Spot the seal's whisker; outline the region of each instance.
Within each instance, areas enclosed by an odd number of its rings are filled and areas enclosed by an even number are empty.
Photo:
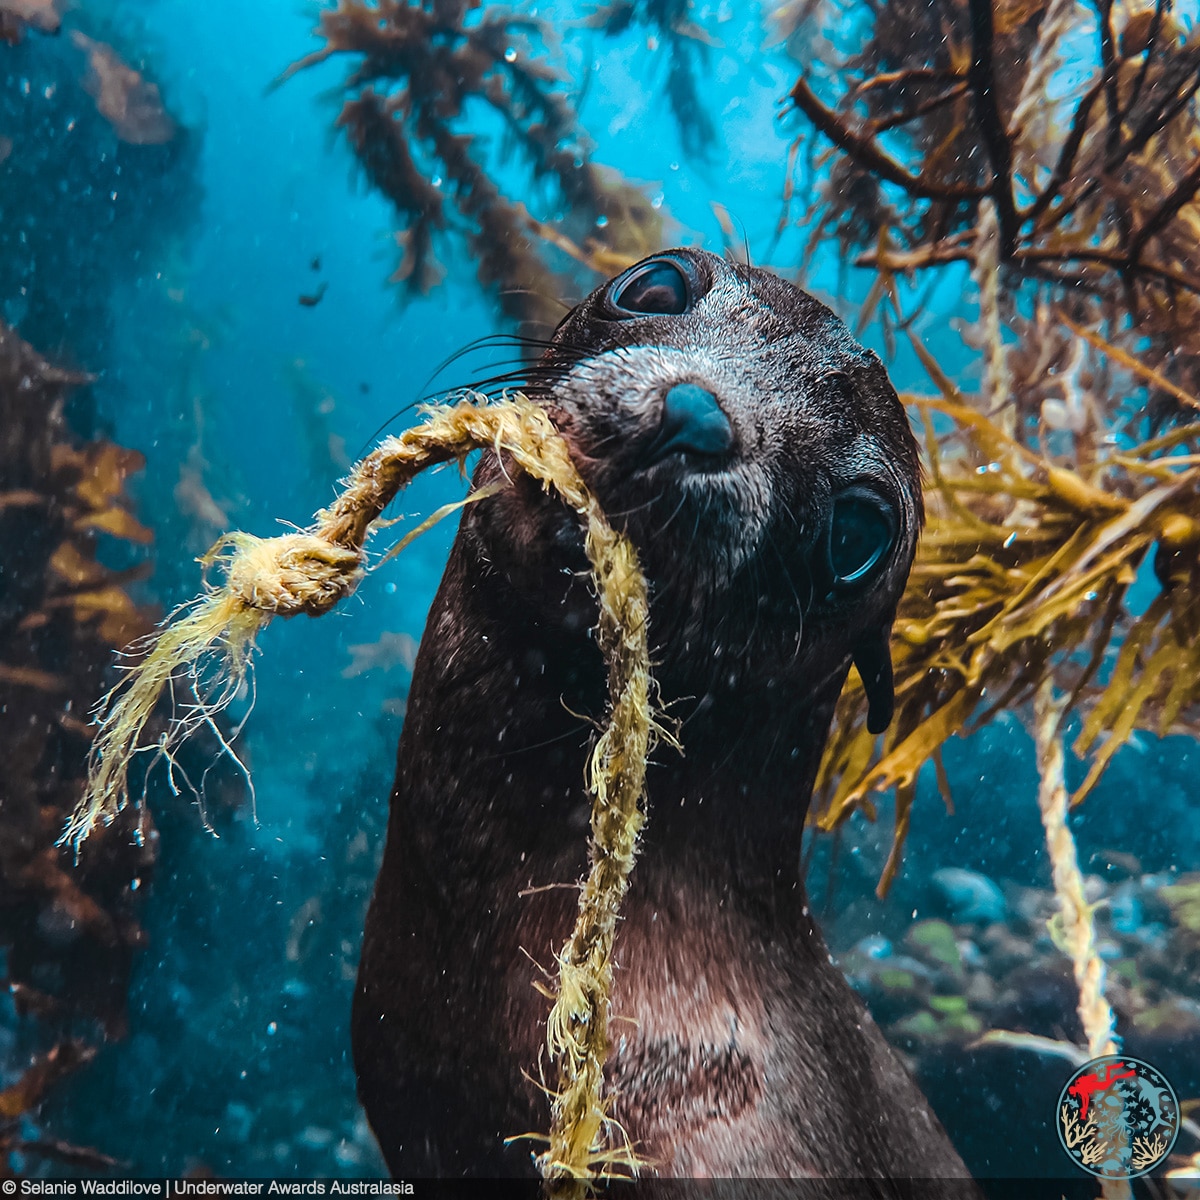
[[[696,505],[696,514],[692,532],[688,542],[687,558],[692,558],[696,552],[696,540],[699,533],[701,522],[703,515],[703,510],[701,505]]]
[[[653,496],[640,504],[624,508],[606,510],[611,520],[625,519],[638,513],[649,510],[660,501],[661,496]]]
[[[431,389],[431,385],[443,371],[466,356],[481,349],[512,347],[519,347],[542,352],[553,349],[560,353],[564,351],[583,357],[592,352],[588,348],[565,340],[556,341],[516,332],[496,332],[475,339],[442,360],[422,384],[418,398],[399,408],[373,431],[365,441],[362,448],[376,440],[388,426],[418,406],[443,396],[472,388],[470,384],[444,389]],[[539,367],[536,356],[532,354],[526,358],[508,360],[525,364],[530,371]]]
[[[797,614],[799,622],[802,628],[804,614],[807,607],[801,600],[789,567],[768,527],[764,532],[764,539],[778,559],[783,576],[795,601]],[[797,643],[796,654],[799,655],[799,643]]]
[[[687,502],[688,497],[685,491],[681,496],[675,508],[663,524],[654,535],[655,538],[661,537]]]
[[[519,366],[512,370],[500,372],[474,381],[468,386],[470,391],[481,391],[485,388],[502,383],[524,385],[541,380],[554,380],[560,377],[561,371],[557,368],[542,367],[537,364]]]
[[[762,607],[760,603],[753,604],[754,617],[743,640],[742,657],[746,659],[750,658],[756,639],[762,615]],[[753,582],[752,594],[757,597],[769,594],[764,588],[760,581],[763,573],[763,567],[759,555],[754,555],[750,560],[750,571]]]

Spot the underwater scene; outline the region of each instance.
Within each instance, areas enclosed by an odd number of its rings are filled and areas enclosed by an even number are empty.
[[[53,1194],[38,1181],[358,1180],[527,1179],[531,1196],[599,1196],[679,1178],[776,1180],[776,1196],[1200,1197],[1200,34],[1196,0],[693,0],[493,4],[482,0],[0,0],[0,963],[0,1182],[6,1195]]]

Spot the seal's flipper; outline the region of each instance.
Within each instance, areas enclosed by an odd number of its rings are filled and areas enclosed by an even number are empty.
[[[869,703],[867,726],[872,735],[882,733],[889,726],[894,710],[893,675],[889,641],[890,625],[864,633],[853,649],[853,661],[861,678]]]

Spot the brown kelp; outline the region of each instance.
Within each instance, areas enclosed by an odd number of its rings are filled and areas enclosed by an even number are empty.
[[[912,280],[956,262],[992,266],[999,281],[993,325],[973,339],[980,348],[1004,326],[1017,338],[1007,356],[1013,384],[1001,402],[1022,442],[1049,441],[1054,452],[1073,460],[1095,456],[1094,442],[1128,423],[1127,398],[1142,393],[1137,407],[1175,413],[1193,406],[1198,389],[1196,319],[1200,298],[1195,249],[1200,235],[1200,131],[1194,101],[1200,82],[1200,40],[1184,31],[1165,2],[1151,8],[1066,0],[1026,3],[942,0],[932,5],[895,0],[880,7],[860,49],[806,65],[787,102],[820,136],[802,140],[813,163],[820,143],[834,156],[813,206],[813,243],[831,235],[846,256],[878,273],[865,315],[896,292],[897,279]],[[823,74],[839,95],[825,102]],[[879,314],[892,323],[900,316],[884,305]],[[827,10],[809,4],[807,21]]]
[[[15,1082],[0,1091],[0,1178],[7,1180],[15,1177],[8,1156],[19,1153],[26,1162],[60,1164],[86,1171],[107,1172],[118,1169],[122,1164],[97,1150],[44,1135],[31,1135],[25,1125],[46,1096],[59,1081],[95,1058],[96,1049],[76,1040],[64,1039],[43,1055],[38,1056]]]
[[[613,171],[595,163],[565,83],[543,50],[553,33],[544,20],[470,0],[407,3],[402,0],[337,0],[336,7],[322,12],[316,34],[325,44],[290,66],[278,81],[340,54],[357,60],[345,82],[346,97],[338,121],[369,181],[393,203],[400,225],[396,238],[402,257],[392,278],[417,295],[431,290],[442,274],[436,247],[438,237],[460,231],[482,287],[497,294],[503,313],[534,331],[552,328],[561,316],[560,299],[571,291],[557,275],[525,203],[511,198],[497,180],[498,159],[478,130],[488,120],[494,122],[503,157],[523,162],[531,186],[551,196],[549,214],[562,210],[561,224],[568,237],[634,259],[659,247],[662,221],[647,198]]]
[[[945,0],[930,6],[896,0],[878,7],[859,50],[835,56],[824,72],[840,94],[826,102],[816,64],[807,64],[788,101],[835,157],[813,210],[817,239],[832,235],[843,252],[877,273],[865,316],[878,312],[891,332],[910,331],[920,305],[905,313],[906,283],[959,262],[971,265],[979,298],[979,320],[964,336],[979,351],[979,387],[959,387],[915,336],[912,341],[939,395],[910,398],[921,417],[930,468],[930,525],[896,626],[897,719],[879,746],[855,720],[862,696],[848,690],[822,776],[820,822],[832,828],[877,790],[897,788],[897,840],[881,885],[894,876],[920,766],[931,759],[948,795],[939,752],[946,740],[1004,709],[1028,704],[1046,678],[1084,718],[1074,749],[1092,758],[1076,802],[1090,790],[1116,750],[1136,730],[1197,732],[1195,573],[1200,540],[1196,426],[1187,424],[1197,393],[1200,220],[1200,128],[1192,99],[1200,85],[1200,42],[1176,23],[1167,6],[1135,11],[1100,0],[1094,8],[1069,0],[1015,4]],[[1143,612],[1129,603],[1129,589],[1151,558],[1159,593]],[[1062,72],[1070,44],[1071,86],[1049,87]]]
[[[112,364],[114,291],[142,275],[180,231],[192,209],[195,142],[167,115],[158,89],[115,24],[94,10],[70,13],[59,0],[15,0],[0,5],[0,57],[10,84],[0,98],[0,189],[4,199],[0,246],[0,518],[0,937],[6,957],[6,984],[21,1031],[17,1045],[36,1052],[30,1066],[6,1060],[0,1100],[0,1171],[10,1171],[9,1153],[19,1153],[27,1171],[44,1159],[88,1170],[110,1170],[117,1164],[103,1155],[36,1131],[37,1108],[61,1078],[92,1061],[94,1040],[124,1035],[130,968],[145,940],[139,904],[157,864],[157,835],[148,816],[131,813],[114,824],[74,864],[54,845],[63,816],[78,802],[92,736],[88,713],[118,651],[150,629],[154,615],[134,603],[130,586],[150,573],[145,556],[152,534],[136,517],[127,482],[144,465],[140,455],[96,435],[97,376]]]
[[[5,765],[0,782],[0,906],[10,985],[64,1013],[79,1012],[99,1018],[111,1034],[123,1030],[126,977],[133,952],[143,940],[135,912],[134,889],[151,873],[155,852],[149,816],[133,814],[107,829],[74,870],[55,845],[64,818],[78,803],[92,731],[86,718],[115,650],[148,631],[150,620],[132,602],[125,586],[145,570],[111,571],[95,558],[97,533],[144,545],[152,535],[134,516],[124,489],[127,475],[141,466],[140,456],[106,441],[81,442],[70,434],[62,414],[70,391],[86,379],[51,366],[11,330],[0,325],[0,629],[0,709],[10,714],[0,727],[0,755]]]
[[[0,176],[6,206],[0,229],[0,299],[21,333],[0,323],[0,704],[25,719],[4,721],[2,739],[0,890],[11,985],[23,990],[29,1011],[98,1017],[110,1036],[123,1030],[126,978],[133,950],[143,942],[132,895],[154,865],[154,843],[148,818],[120,821],[73,870],[54,845],[62,815],[77,803],[92,733],[87,717],[113,654],[150,629],[151,615],[135,607],[127,585],[149,573],[139,554],[116,553],[132,567],[112,571],[97,558],[97,539],[146,547],[153,536],[135,517],[125,481],[143,466],[141,455],[90,435],[94,424],[92,376],[47,360],[102,369],[109,359],[111,296],[116,285],[137,272],[186,219],[193,145],[164,109],[159,90],[129,54],[115,49],[100,18],[80,18],[69,32],[62,27],[63,4],[38,0],[0,4],[0,56],[8,73],[25,85],[5,89],[0,114],[4,137]]]
[[[75,29],[71,36],[75,45],[87,55],[88,68],[82,83],[95,102],[98,112],[108,120],[121,140],[132,145],[154,145],[169,143],[176,136],[177,126],[163,106],[158,86],[124,61],[111,46],[98,41]]]
[[[1085,718],[1075,749],[1094,752],[1089,771],[1075,798],[1085,796],[1115,752],[1134,730],[1195,731],[1197,715],[1196,552],[1200,545],[1200,460],[1194,456],[1200,429],[1189,425],[1102,459],[1086,470],[1064,467],[1027,448],[958,397],[917,401],[925,419],[931,474],[929,525],[897,620],[894,642],[897,716],[879,748],[860,720],[863,698],[857,686],[846,691],[822,772],[821,824],[832,828],[875,791],[897,787],[897,855],[904,838],[918,770],[931,759],[948,794],[938,755],[946,739],[1030,700],[1045,677],[1051,677]],[[1165,585],[1144,612],[1134,616],[1127,607],[1128,591],[1151,552]],[[955,422],[949,433],[937,433],[935,415]],[[888,885],[899,859],[894,855],[882,883]]]
[[[996,210],[999,262],[1017,276],[1125,303],[1144,318],[1173,319],[1161,301],[1178,291],[1187,307],[1200,285],[1194,266],[1197,127],[1191,103],[1200,84],[1200,42],[1186,36],[1165,2],[1140,10],[1099,0],[1095,8],[1073,0],[993,4],[992,0],[941,0],[931,5],[893,0],[880,6],[862,49],[824,66],[843,94],[829,104],[819,99],[814,67],[807,67],[790,92],[790,103],[838,150],[830,178],[821,191],[819,233],[832,232],[860,264],[907,271],[955,261],[975,261],[982,235],[981,202],[989,197]],[[1070,76],[1084,75],[1061,99],[1049,86],[1069,58]]]

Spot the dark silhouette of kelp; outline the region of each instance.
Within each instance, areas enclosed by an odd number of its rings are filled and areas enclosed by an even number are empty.
[[[46,33],[56,33],[61,25],[62,0],[4,0],[0,5],[0,39],[15,46],[30,28]]]
[[[388,197],[398,214],[401,258],[393,277],[415,295],[430,291],[442,270],[435,244],[441,235],[461,238],[483,288],[497,293],[502,311],[530,331],[552,329],[562,314],[562,298],[577,289],[554,270],[554,247],[540,235],[541,222],[500,183],[501,163],[522,162],[530,189],[550,197],[550,211],[566,214],[553,224],[571,241],[629,262],[659,247],[662,220],[647,198],[615,172],[592,161],[590,144],[580,127],[565,82],[541,49],[551,31],[544,21],[468,0],[427,0],[423,2],[339,0],[335,8],[323,12],[316,32],[325,44],[287,69],[277,82],[338,54],[358,59],[344,83],[346,96],[338,121],[371,185]],[[494,126],[499,153],[480,132]]]
[[[77,1040],[65,1039],[43,1055],[39,1055],[16,1082],[0,1091],[0,1178],[9,1179],[16,1177],[10,1162],[10,1155],[18,1153],[25,1162],[62,1164],[93,1172],[112,1171],[121,1165],[116,1160],[93,1149],[43,1135],[31,1135],[26,1127],[31,1113],[35,1111],[58,1082],[92,1060],[95,1055],[95,1049]],[[13,994],[20,995],[19,987]]]
[[[75,805],[91,736],[88,714],[104,684],[113,652],[150,630],[152,615],[136,607],[126,587],[150,571],[137,552],[119,556],[135,565],[114,571],[96,557],[98,536],[136,547],[149,545],[153,535],[134,515],[125,480],[144,465],[140,455],[93,435],[92,375],[54,365],[29,344],[34,339],[62,362],[98,369],[108,364],[112,292],[188,217],[194,147],[163,108],[158,89],[94,28],[60,30],[61,5],[39,0],[9,0],[0,6],[0,60],[20,86],[5,88],[0,103],[5,142],[0,171],[5,216],[0,225],[0,297],[12,326],[0,320],[0,705],[10,716],[0,727],[0,912],[0,935],[8,949],[8,976],[22,1009],[61,1021],[79,1013],[96,1019],[111,1037],[124,1032],[126,983],[132,954],[142,940],[133,894],[152,872],[153,829],[145,810],[123,816],[76,866],[54,846],[63,814]]]
[[[0,223],[0,297],[4,317],[44,354],[95,374],[107,365],[112,348],[110,307],[115,287],[132,280],[191,219],[197,208],[196,138],[168,115],[158,88],[132,53],[109,42],[112,31],[97,23],[46,36],[46,22],[22,27],[22,36],[9,46],[0,39],[0,64],[14,84],[0,90],[0,194],[3,198],[3,219]],[[77,431],[86,434],[91,393],[85,388],[73,399],[71,417]],[[0,8],[0,37],[6,12],[57,11],[48,5],[15,2]],[[87,14],[71,15],[76,26]]]
[[[0,728],[0,796],[0,934],[8,951],[8,981],[30,1010],[76,1012],[98,1018],[111,1035],[123,1032],[125,992],[131,957],[143,938],[135,913],[134,892],[154,868],[154,830],[144,809],[117,819],[74,868],[55,845],[64,817],[77,802],[92,734],[87,715],[101,687],[114,651],[150,630],[151,620],[133,604],[124,586],[145,572],[141,566],[119,573],[103,567],[94,554],[97,532],[144,545],[152,536],[134,517],[124,490],[127,475],[141,466],[141,456],[106,441],[80,441],[70,433],[63,416],[69,390],[87,380],[49,365],[9,328],[0,326],[0,647],[0,708],[9,715]]]
[[[0,62],[10,83],[0,95],[0,306],[0,675],[0,945],[5,953],[7,987],[21,1032],[19,1045],[34,1058],[0,1095],[0,1172],[10,1172],[9,1153],[19,1153],[25,1171],[46,1160],[93,1171],[118,1165],[104,1155],[34,1130],[38,1107],[62,1078],[91,1062],[97,1039],[124,1036],[129,977],[135,953],[145,942],[138,909],[155,869],[157,834],[145,807],[123,814],[75,861],[55,845],[65,814],[76,804],[92,736],[89,710],[111,680],[113,653],[150,631],[155,615],[134,603],[129,586],[151,573],[145,555],[153,534],[136,518],[126,481],[144,465],[141,455],[98,436],[94,376],[112,364],[112,304],[117,290],[147,269],[193,212],[195,144],[167,113],[157,86],[96,14],[70,14],[71,29],[62,26],[65,5],[52,0],[6,0],[0,4]],[[5,1061],[6,1083],[21,1063]]]
[[[616,0],[599,8],[588,21],[609,36],[619,35],[635,25],[653,30],[651,46],[667,52],[666,96],[686,155],[701,159],[708,157],[717,140],[717,130],[701,96],[697,78],[705,74],[709,65],[708,52],[713,42],[700,23],[693,19],[691,0]]]
[[[1196,268],[1200,218],[1194,200],[1200,185],[1200,139],[1193,100],[1200,85],[1200,40],[1186,34],[1164,3],[1126,18],[1120,29],[1111,0],[1100,0],[1095,10],[1073,0],[992,4],[992,0],[893,1],[881,6],[861,52],[824,66],[842,94],[832,105],[818,98],[815,66],[807,67],[790,92],[790,103],[837,149],[831,172],[819,188],[813,240],[831,232],[857,264],[878,269],[877,300],[888,292],[893,276],[993,256],[1007,284],[1000,301],[1020,344],[1037,343],[1041,355],[1077,338],[1061,320],[1063,315],[1137,355],[1154,404],[1185,405],[1200,392],[1196,319],[1200,312],[1200,274]],[[1066,66],[1086,76],[1067,96],[1056,99],[1050,83]],[[1011,398],[1023,416],[1036,420],[1042,397],[1015,387]],[[1026,294],[1052,311],[1031,317],[1017,296]]]

